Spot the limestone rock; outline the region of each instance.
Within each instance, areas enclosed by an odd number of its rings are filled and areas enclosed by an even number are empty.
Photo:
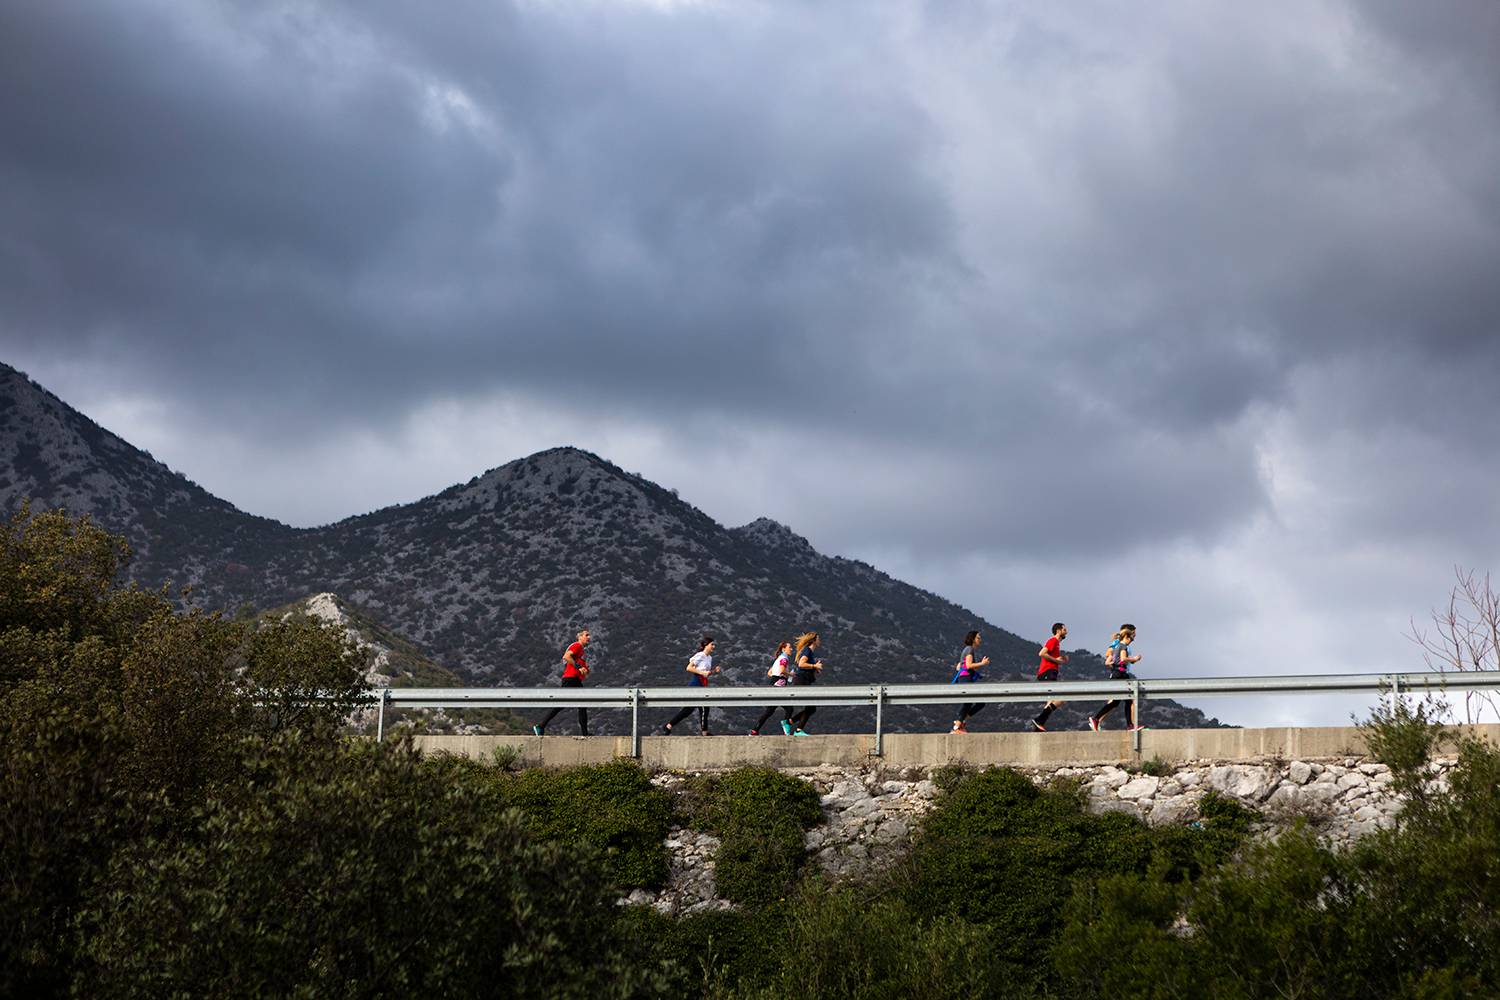
[[[1307,784],[1313,776],[1312,766],[1302,761],[1294,761],[1289,765],[1288,774],[1289,780],[1299,786]]]
[[[1160,779],[1153,776],[1141,776],[1133,779],[1120,786],[1116,791],[1117,796],[1124,800],[1133,800],[1148,799],[1155,795],[1160,784]]]
[[[1276,780],[1268,768],[1252,765],[1224,765],[1213,767],[1209,773],[1208,784],[1213,788],[1225,794],[1252,802],[1258,802],[1268,796],[1276,784]]]
[[[1184,823],[1194,818],[1197,814],[1197,804],[1191,797],[1183,795],[1155,799],[1147,818],[1150,824],[1156,826]]]

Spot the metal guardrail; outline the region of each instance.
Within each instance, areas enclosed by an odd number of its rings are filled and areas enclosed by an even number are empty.
[[[383,739],[386,708],[564,708],[619,709],[630,710],[632,756],[640,757],[640,709],[662,707],[873,706],[875,710],[875,756],[882,756],[885,707],[940,704],[1066,701],[1101,697],[1131,700],[1137,723],[1148,698],[1208,698],[1234,695],[1384,693],[1392,696],[1420,692],[1500,690],[1500,671],[1379,674],[1277,675],[1226,677],[953,684],[757,686],[586,688],[385,688],[378,692],[377,740]],[[1140,731],[1134,734],[1135,749],[1140,750]]]

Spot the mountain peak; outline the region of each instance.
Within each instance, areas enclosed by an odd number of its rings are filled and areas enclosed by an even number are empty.
[[[810,554],[816,554],[816,550],[806,538],[798,534],[789,527],[768,517],[761,517],[744,525],[731,529],[733,533],[762,548]]]

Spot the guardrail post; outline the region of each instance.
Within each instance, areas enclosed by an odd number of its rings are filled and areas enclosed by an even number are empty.
[[[886,689],[885,685],[879,685],[876,690],[875,740],[874,751],[874,756],[883,757],[883,707],[886,697]]]
[[[1131,686],[1132,710],[1133,723],[1136,728],[1132,731],[1132,749],[1137,755],[1141,752],[1142,746],[1141,726],[1142,726],[1141,712],[1142,702],[1140,681],[1132,679]]]
[[[640,688],[632,688],[630,694],[631,716],[631,756],[638,760],[641,756],[641,749],[639,723],[639,706]]]
[[[381,688],[377,708],[377,743],[382,742],[385,717],[385,709],[386,703],[389,697],[389,688]]]

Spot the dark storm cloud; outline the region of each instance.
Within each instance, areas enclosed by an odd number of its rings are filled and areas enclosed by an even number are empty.
[[[0,211],[0,339],[28,358],[78,358],[166,398],[192,418],[270,441],[301,428],[388,428],[433,400],[501,395],[655,424],[684,441],[729,426],[793,441],[861,495],[856,509],[796,516],[834,545],[899,535],[915,546],[1017,553],[1182,541],[1207,546],[1273,510],[1266,423],[1286,413],[1308,449],[1342,429],[1388,423],[1441,463],[1500,458],[1485,422],[1402,400],[1403,375],[1479,388],[1497,377],[1500,243],[1494,15],[1477,7],[1425,8],[1417,25],[1400,5],[1211,11],[1167,6],[1151,22],[1107,4],[1011,11],[976,4],[866,5],[447,4],[160,4],[12,5],[0,12]],[[1401,496],[1368,516],[1381,527],[1424,497],[1415,484],[1384,484]]]

